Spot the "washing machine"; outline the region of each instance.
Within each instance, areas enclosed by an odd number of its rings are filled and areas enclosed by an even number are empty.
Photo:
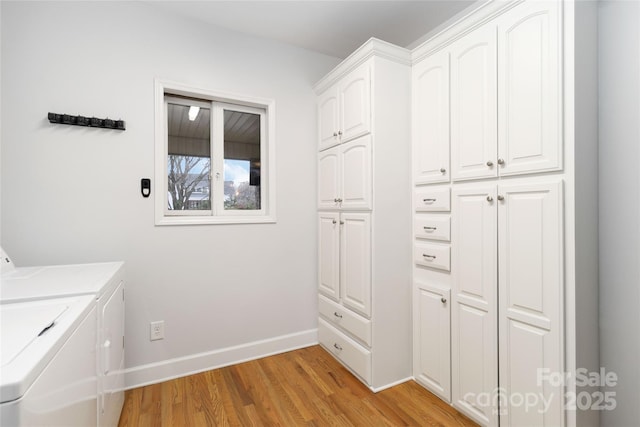
[[[18,303],[0,304],[0,361],[0,426],[89,426],[95,424],[97,417],[96,335],[97,321],[95,299],[91,296],[68,297]]]
[[[87,296],[93,303],[95,322],[95,329],[93,338],[95,389],[95,421],[89,424],[104,427],[117,426],[124,401],[124,279],[124,264],[120,262],[30,267],[14,267],[12,260],[3,252],[1,256],[0,297],[0,306],[5,307],[73,297]],[[0,381],[4,382],[4,374]]]

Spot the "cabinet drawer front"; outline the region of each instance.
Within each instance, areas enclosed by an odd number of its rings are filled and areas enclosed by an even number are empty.
[[[371,352],[331,326],[320,318],[318,327],[319,341],[322,346],[347,366],[367,384],[371,385]]]
[[[419,242],[415,244],[414,251],[414,262],[419,265],[442,270],[450,271],[450,245],[442,245]]]
[[[320,295],[319,300],[319,311],[322,316],[335,326],[339,327],[348,332],[370,347],[371,345],[371,321],[364,318],[356,314],[342,306]]]
[[[450,216],[416,216],[414,223],[414,236],[417,238],[444,241],[450,241]]]
[[[449,188],[426,188],[422,189],[415,189],[414,202],[415,210],[419,212],[440,211],[447,212],[445,211],[450,211],[450,192]]]

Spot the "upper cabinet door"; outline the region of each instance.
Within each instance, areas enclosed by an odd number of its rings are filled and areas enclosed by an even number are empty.
[[[318,115],[319,137],[319,150],[324,150],[340,143],[338,136],[339,126],[339,111],[338,93],[336,88],[333,87],[329,89],[318,98]]]
[[[340,207],[339,199],[340,189],[340,164],[341,160],[340,155],[340,151],[336,147],[319,153],[318,158],[318,209],[336,209]]]
[[[449,55],[448,51],[442,51],[422,61],[413,68],[413,107],[414,179],[414,184],[425,184],[449,181],[449,140],[450,136],[449,127]]]
[[[490,24],[475,30],[454,43],[451,48],[451,131],[452,179],[458,180],[497,177],[496,153],[497,143],[497,99],[496,28]]]
[[[341,169],[340,176],[342,176],[339,200],[340,206],[344,210],[355,209],[371,209],[372,189],[371,146],[371,135],[366,135],[340,146],[341,159],[340,164]]]
[[[499,107],[498,111],[500,175],[510,175],[531,172],[558,170],[562,168],[562,101],[560,89],[562,74],[560,61],[561,29],[560,10],[561,2],[541,1],[530,1],[517,6],[498,18]]]
[[[371,86],[370,67],[367,62],[357,68],[346,76],[339,85],[338,95],[340,104],[339,113],[339,121],[340,125],[338,133],[342,143],[352,139],[370,132],[371,124]]]

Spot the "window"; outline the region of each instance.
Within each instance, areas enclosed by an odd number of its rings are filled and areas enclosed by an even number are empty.
[[[273,101],[244,97],[224,95],[156,80],[156,225],[275,222],[275,201],[273,164],[274,142],[273,134],[274,112]]]

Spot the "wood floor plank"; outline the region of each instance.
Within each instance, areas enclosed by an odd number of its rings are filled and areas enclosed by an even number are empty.
[[[139,427],[240,426],[334,426],[338,427],[355,426],[377,427],[414,426],[476,426],[473,422],[411,380],[377,393],[372,392],[327,352],[318,345],[289,352],[127,391],[120,421],[119,427]]]

